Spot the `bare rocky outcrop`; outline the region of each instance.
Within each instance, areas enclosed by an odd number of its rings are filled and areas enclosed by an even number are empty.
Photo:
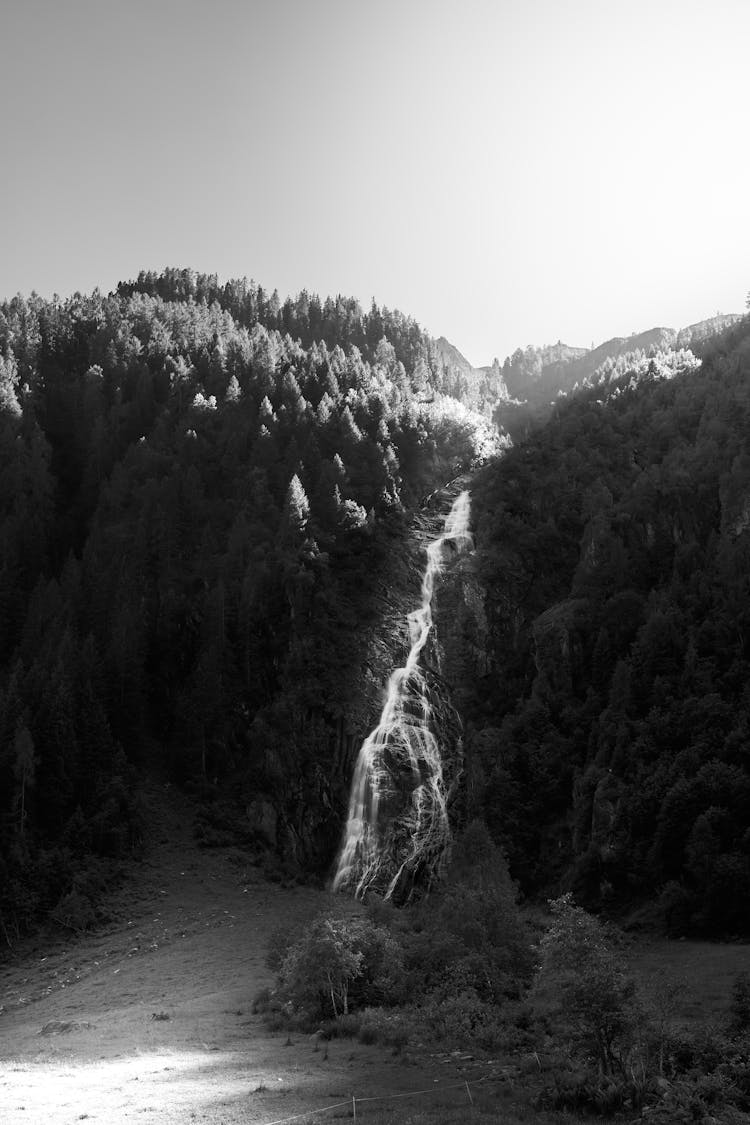
[[[487,642],[488,624],[484,590],[480,581],[474,555],[464,555],[444,575],[436,594],[436,621],[435,658],[437,667],[451,689],[454,704],[460,713],[464,712],[466,699],[478,676],[485,675],[488,670]]]
[[[534,690],[543,697],[552,693],[571,693],[581,671],[583,640],[589,617],[589,603],[587,599],[568,599],[553,606],[535,619],[532,624],[532,633],[534,645],[534,657],[537,674]]]

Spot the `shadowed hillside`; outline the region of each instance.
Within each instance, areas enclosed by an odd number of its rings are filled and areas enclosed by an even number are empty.
[[[511,858],[511,867],[528,890],[571,885],[580,901],[594,907],[624,910],[644,900],[659,900],[659,916],[672,933],[748,933],[750,874],[747,827],[750,810],[750,775],[744,749],[748,737],[750,481],[746,443],[750,425],[750,325],[747,318],[703,346],[703,361],[669,369],[652,359],[558,405],[548,423],[481,476],[475,491],[478,550],[489,618],[488,673],[475,686],[473,744],[485,778],[482,813]]]

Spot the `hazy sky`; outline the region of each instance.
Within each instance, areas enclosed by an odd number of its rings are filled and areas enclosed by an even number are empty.
[[[0,0],[0,94],[5,115],[0,158],[0,296],[111,288],[143,267],[188,266],[227,278],[247,275],[284,296],[302,289],[370,298],[413,315],[434,335],[445,334],[477,365],[530,343],[565,341],[579,346],[660,324],[679,327],[717,311],[742,311],[750,283],[749,0],[194,0]]]

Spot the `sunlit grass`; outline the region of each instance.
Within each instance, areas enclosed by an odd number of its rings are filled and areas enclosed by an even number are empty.
[[[60,1121],[85,1114],[115,1121],[126,1111],[152,1112],[159,1121],[181,1120],[180,1116],[216,1101],[229,1102],[263,1093],[276,1096],[292,1092],[294,1087],[279,1075],[246,1066],[248,1061],[239,1054],[165,1051],[119,1058],[84,1061],[63,1061],[55,1058],[30,1062],[10,1059],[3,1063],[0,1093],[4,1108],[1,1118],[3,1125],[15,1120],[38,1123]]]
[[[17,1121],[46,1122],[93,1118],[116,1122],[138,1112],[142,1120],[165,1122],[189,1121],[211,1105],[243,1106],[243,1120],[260,1125],[285,1118],[276,1098],[302,1093],[294,1084],[276,1074],[243,1067],[242,1055],[208,1057],[205,1052],[158,1052],[121,1058],[70,1062],[51,1059],[28,1062],[10,1059],[4,1063],[2,1077],[3,1125]],[[509,1084],[483,1085],[473,1082],[468,1090],[460,1085],[392,1096],[384,1092],[383,1099],[357,1098],[355,1119],[363,1125],[466,1125],[503,1121],[503,1125],[549,1125],[570,1120],[566,1115],[540,1113],[525,1103]],[[334,1108],[306,1111],[291,1105],[288,1112],[301,1125],[351,1119],[351,1107],[343,1101]]]

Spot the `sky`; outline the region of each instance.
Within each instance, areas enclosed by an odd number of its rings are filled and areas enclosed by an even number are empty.
[[[4,110],[0,171],[0,299],[34,290],[44,296],[109,289],[143,269],[186,266],[228,278],[248,276],[284,297],[302,290],[351,295],[411,314],[433,335],[445,335],[477,366],[531,343],[591,344],[658,325],[678,328],[718,312],[743,312],[750,283],[750,67],[750,2],[741,0],[291,0],[1,0],[0,97]]]

